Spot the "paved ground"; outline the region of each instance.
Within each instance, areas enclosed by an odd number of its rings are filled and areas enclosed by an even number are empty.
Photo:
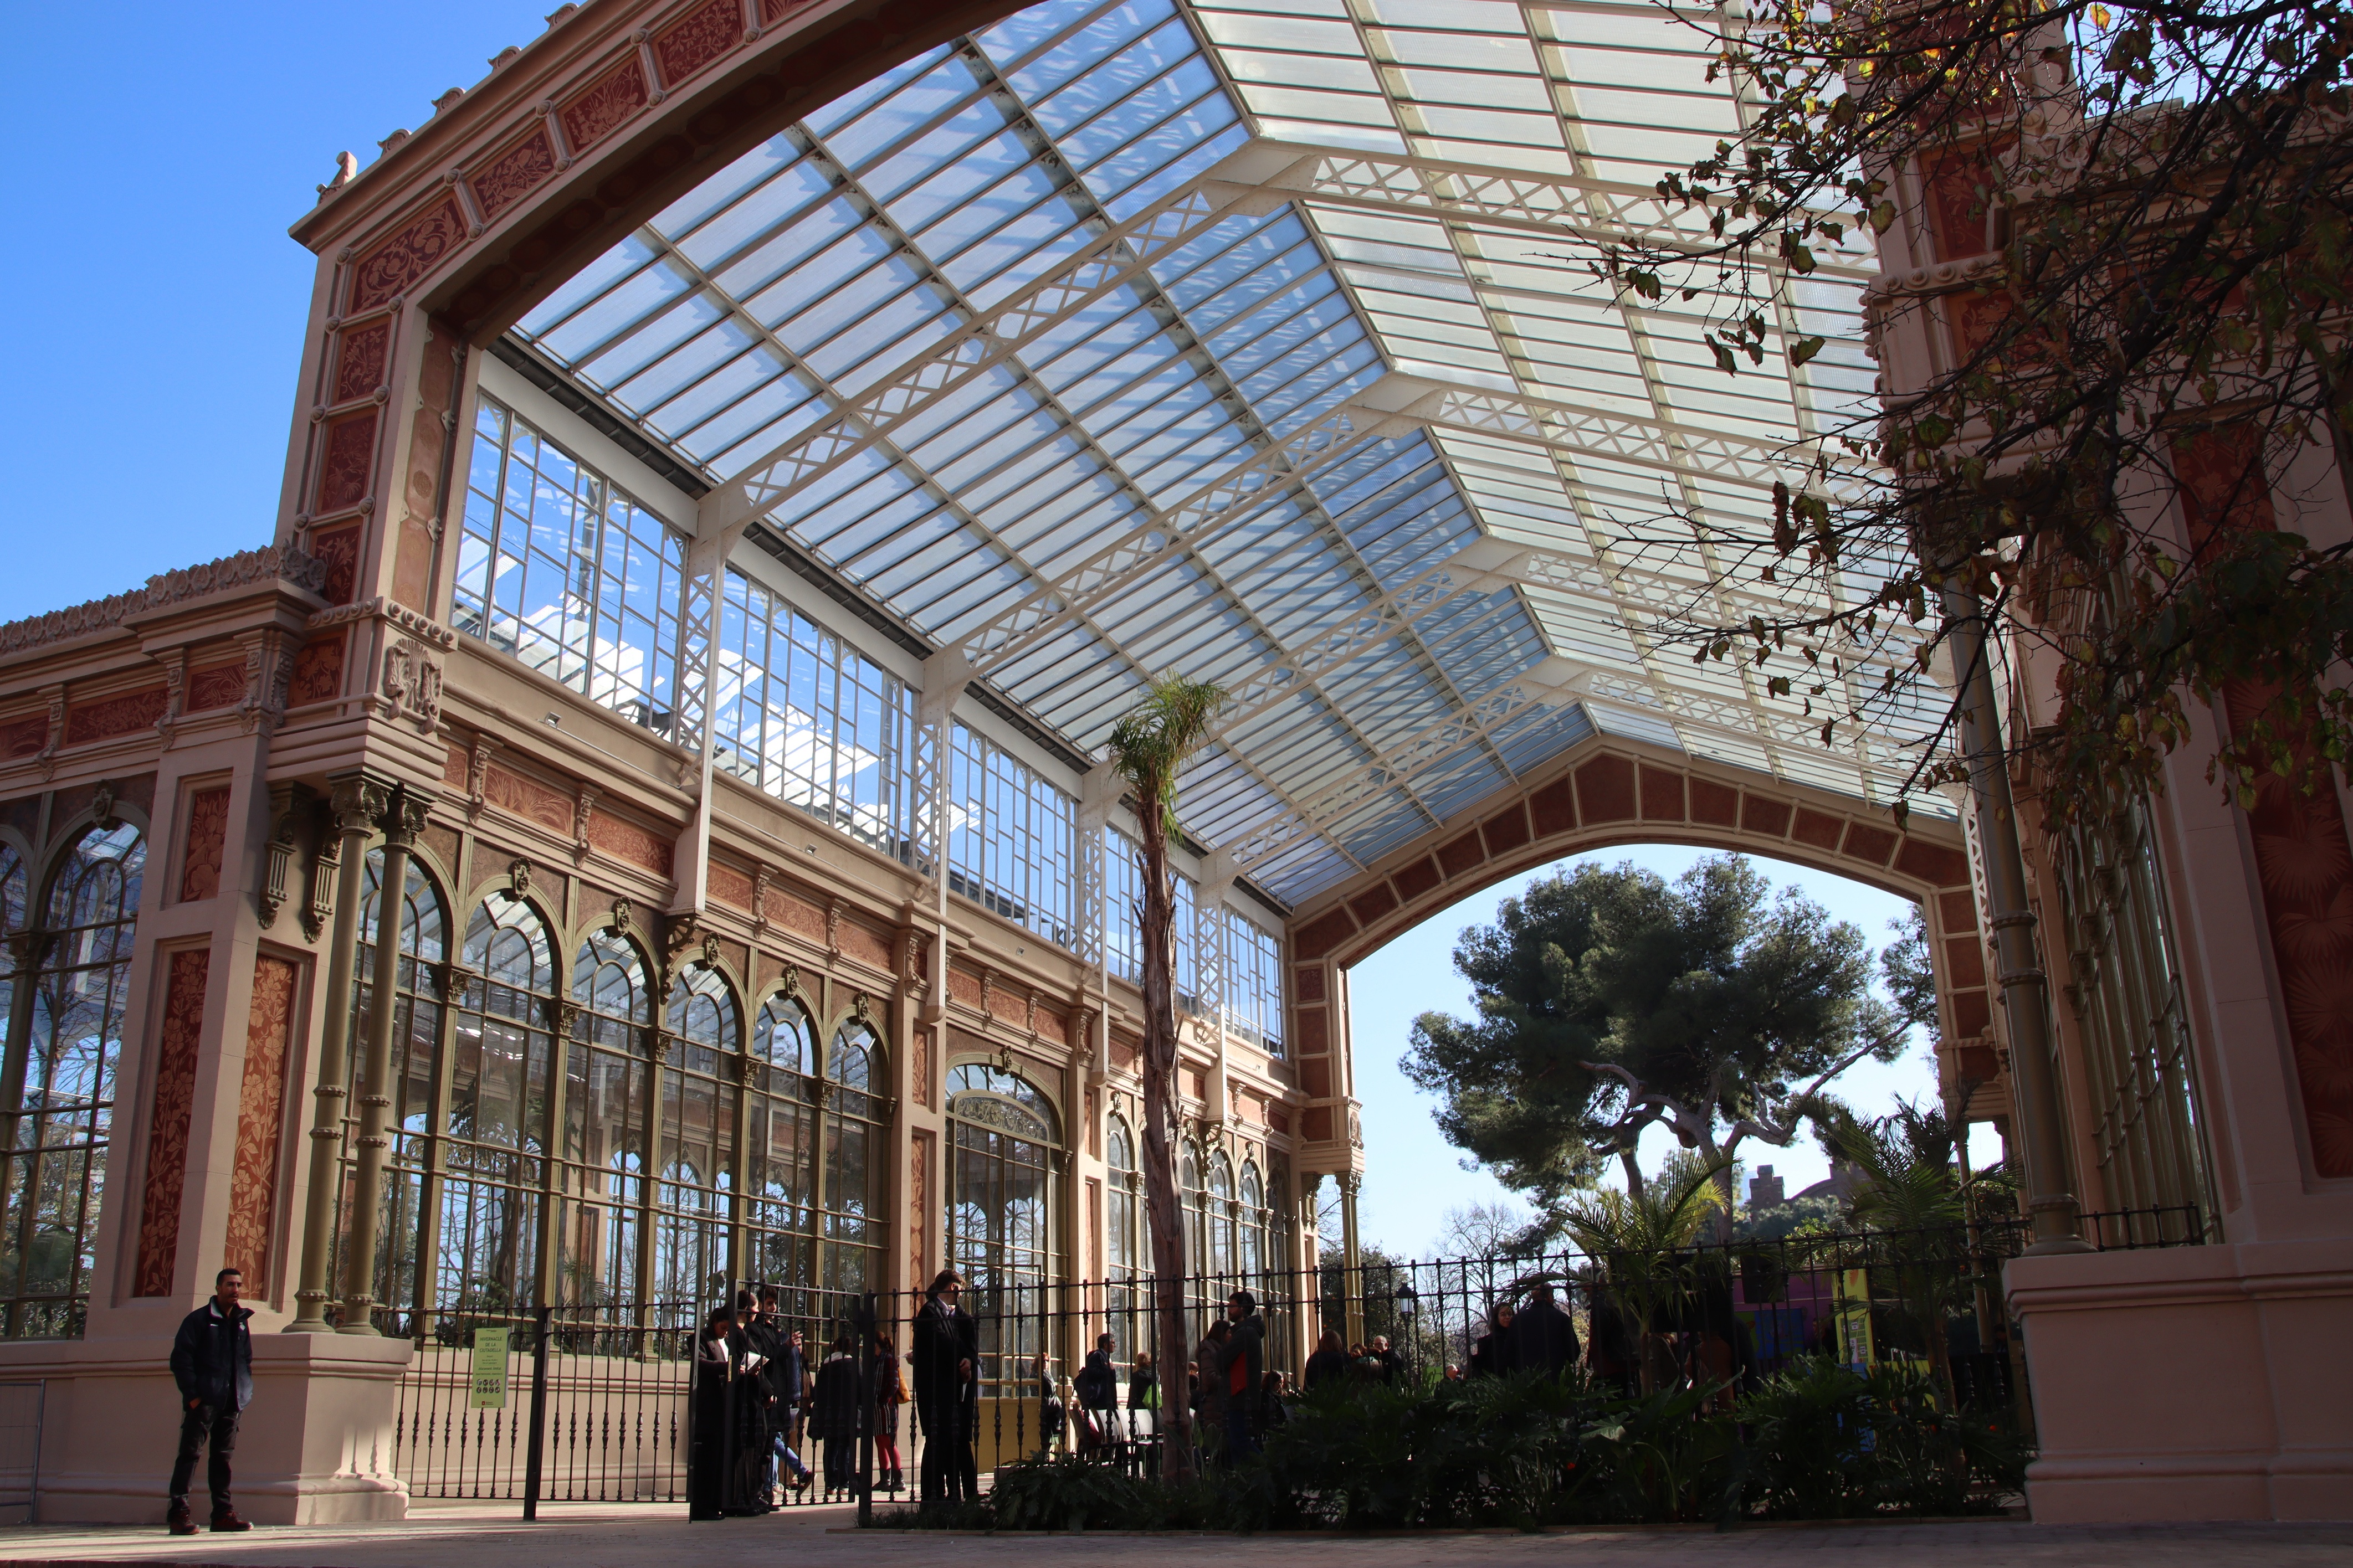
[[[951,1558],[962,1568],[1090,1568],[1114,1555],[1123,1568],[1195,1568],[1213,1558],[1220,1568],[1661,1568],[1683,1563],[1752,1568],[1761,1561],[1812,1568],[1830,1552],[1843,1568],[2345,1568],[2353,1562],[2353,1525],[2043,1527],[2019,1521],[1758,1528],[1728,1534],[1683,1530],[1399,1537],[943,1536],[901,1531],[854,1532],[849,1508],[815,1508],[689,1527],[681,1507],[556,1506],[527,1526],[512,1504],[420,1505],[400,1524],[258,1530],[248,1535],[174,1538],[155,1530],[57,1526],[0,1529],[0,1568],[29,1563],[253,1565],[257,1568],[773,1568],[787,1556],[795,1568],[913,1568]]]

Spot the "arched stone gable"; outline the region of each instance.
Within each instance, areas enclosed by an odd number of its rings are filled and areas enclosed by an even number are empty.
[[[291,227],[297,240],[335,259],[344,275],[331,310],[350,318],[406,296],[478,344],[491,341],[549,289],[703,177],[800,114],[930,48],[1020,9],[1029,0],[670,0],[653,5],[593,0],[555,17],[544,33],[498,58],[489,77],[436,102],[429,121],[392,145],[354,181],[325,190],[318,207]]]
[[[1289,927],[1292,969],[1289,1003],[1301,1089],[1314,1100],[1301,1121],[1307,1169],[1347,1170],[1361,1163],[1354,1129],[1345,972],[1420,922],[1504,879],[1583,852],[1640,843],[1672,843],[1764,855],[1850,878],[1921,903],[1925,910],[1942,1013],[1941,1084],[1948,1104],[1966,1100],[1973,1119],[2007,1113],[1968,847],[1958,824],[1915,816],[1900,828],[1890,812],[1843,796],[1624,738],[1604,735],[1574,748],[1522,784],[1494,795],[1296,910]]]

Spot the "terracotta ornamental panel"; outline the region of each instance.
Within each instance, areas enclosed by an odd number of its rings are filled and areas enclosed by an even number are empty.
[[[493,219],[555,170],[556,158],[543,124],[495,159],[469,182],[485,219]]]
[[[378,308],[403,293],[468,237],[468,226],[455,197],[444,200],[376,248],[355,268],[347,310],[353,314]]]
[[[748,911],[754,909],[754,885],[753,879],[713,858],[708,865],[709,891],[712,897],[735,908]]]
[[[672,865],[672,844],[643,827],[599,810],[590,813],[586,836],[591,847],[617,859],[631,864],[666,878],[670,875]]]
[[[575,151],[586,150],[645,106],[649,99],[648,86],[638,59],[630,58],[564,107],[560,114],[565,139]]]
[[[185,710],[191,713],[234,706],[245,697],[248,687],[245,663],[241,658],[235,660],[205,666],[191,671],[187,679]]]
[[[292,962],[266,953],[257,958],[248,1026],[224,1263],[245,1272],[250,1294],[266,1298],[271,1291],[269,1273],[285,1110],[286,1071],[290,1051],[300,972]]]
[[[570,838],[575,807],[572,797],[493,763],[485,768],[484,798],[491,804],[515,816],[539,824]]]
[[[190,797],[189,815],[178,899],[184,902],[206,900],[218,895],[231,795],[228,786],[196,791]]]
[[[739,0],[712,0],[654,38],[653,47],[664,84],[676,85],[737,46],[744,37],[744,16]]]
[[[378,420],[377,412],[370,409],[330,422],[326,428],[315,502],[317,511],[322,514],[343,511],[355,506],[367,498]]]
[[[313,535],[310,552],[326,567],[322,595],[331,605],[351,604],[355,594],[360,533],[358,523],[352,523],[320,531]]]
[[[63,743],[70,747],[154,727],[169,710],[166,687],[160,685],[72,704],[66,721]]]
[[[136,1296],[168,1296],[173,1291],[197,1064],[208,983],[209,948],[193,948],[172,952],[167,968],[163,1020],[159,1035],[138,1249]]]
[[[384,383],[391,330],[389,321],[378,321],[344,331],[339,346],[333,400],[337,405],[367,398]]]
[[[346,638],[344,631],[337,630],[307,642],[296,656],[288,689],[288,703],[293,707],[333,700],[342,694]]]

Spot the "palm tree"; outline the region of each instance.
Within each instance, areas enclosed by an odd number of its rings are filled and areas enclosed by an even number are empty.
[[[1709,1214],[1721,1200],[1715,1183],[1723,1162],[1702,1163],[1672,1190],[1652,1183],[1637,1194],[1608,1188],[1589,1190],[1570,1205],[1565,1217],[1568,1230],[1583,1250],[1605,1267],[1609,1287],[1632,1321],[1641,1389],[1646,1394],[1656,1391],[1652,1343],[1669,1312],[1692,1292],[1692,1270],[1686,1256]]]
[[[1174,890],[1167,860],[1167,838],[1176,828],[1176,777],[1186,760],[1207,739],[1211,721],[1227,699],[1221,687],[1170,672],[1155,679],[1139,704],[1113,726],[1107,740],[1110,764],[1131,787],[1140,832],[1143,892],[1141,918],[1145,1110],[1142,1162],[1154,1273],[1158,1362],[1163,1381],[1163,1475],[1173,1481],[1192,1476],[1190,1419],[1182,1375],[1190,1352],[1184,1316],[1184,1229],[1176,1184],[1174,1129],[1178,1055],[1174,967]]]
[[[1854,1165],[1861,1181],[1848,1198],[1849,1220],[1873,1236],[1873,1252],[1883,1258],[1898,1314],[1916,1331],[1934,1373],[1950,1386],[1951,1373],[1946,1331],[1946,1317],[1968,1300],[1974,1286],[1968,1225],[1979,1178],[1965,1182],[1955,1160],[1957,1134],[1940,1110],[1899,1101],[1893,1115],[1874,1120],[1831,1114],[1822,1121],[1823,1140],[1832,1153]]]

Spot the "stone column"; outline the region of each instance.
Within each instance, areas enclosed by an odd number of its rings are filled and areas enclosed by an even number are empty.
[[[1341,1194],[1343,1259],[1343,1285],[1347,1339],[1352,1344],[1362,1340],[1364,1334],[1363,1284],[1357,1208],[1361,1177],[1355,1172],[1343,1172],[1335,1177]]]
[[[364,773],[332,779],[331,829],[340,839],[340,864],[334,921],[326,965],[321,1051],[315,1080],[307,1205],[297,1292],[297,1318],[287,1327],[290,1332],[328,1332],[332,1328],[323,1316],[331,1293],[330,1273],[349,1063],[349,1037],[353,975],[367,839],[391,803],[394,785]]]
[[[379,1226],[390,1140],[392,1043],[396,1018],[402,920],[411,849],[426,821],[431,800],[403,785],[385,818],[384,868],[381,876],[372,994],[360,1094],[361,1116],[350,1239],[345,1259],[343,1312],[338,1332],[374,1336],[372,1289],[380,1240]]]
[[[2061,1112],[2047,976],[2041,966],[2009,769],[1998,725],[1998,695],[1991,669],[1991,646],[1983,603],[1965,587],[1948,584],[1944,592],[1955,670],[1964,685],[1957,729],[1961,750],[1968,762],[1986,879],[1988,925],[1993,934],[1999,967],[1997,980],[2010,1029],[2014,1113],[2022,1118],[2029,1205],[2034,1238],[2027,1252],[2033,1255],[2092,1250],[2081,1237],[2078,1203],[2068,1179],[2066,1129]]]

